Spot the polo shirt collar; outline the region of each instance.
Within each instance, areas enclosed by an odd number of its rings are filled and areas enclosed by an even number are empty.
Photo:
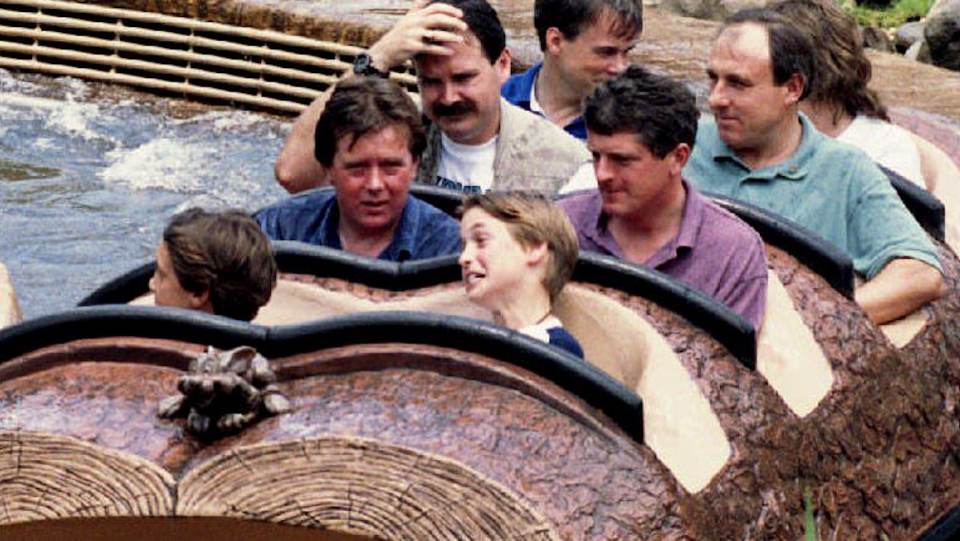
[[[744,177],[741,182],[748,179],[770,179],[779,178],[798,181],[803,180],[808,173],[809,158],[815,151],[820,139],[824,137],[813,125],[803,113],[798,113],[802,131],[800,144],[791,156],[783,162],[752,171],[718,136],[719,145],[713,151],[713,161],[733,161],[745,170],[750,171],[750,174]]]
[[[519,75],[518,82],[511,96],[503,96],[509,101],[519,107],[529,110],[531,102],[530,98],[534,87],[537,76],[544,62],[540,61],[523,73]]]
[[[656,251],[645,264],[650,267],[657,268],[664,264],[677,258],[681,252],[692,250],[697,244],[704,218],[706,200],[696,190],[692,189],[687,180],[681,179],[686,195],[680,229],[676,237]]]
[[[622,250],[612,235],[607,228],[607,216],[603,213],[602,204],[602,196],[598,190],[594,191],[586,205],[585,216],[597,216],[596,220],[589,224],[584,229],[583,233],[585,237],[604,250],[609,254],[622,259],[624,258]]]
[[[691,187],[685,179],[681,179],[686,195],[681,225],[677,236],[654,253],[644,265],[652,268],[656,268],[677,258],[681,251],[687,251],[692,249],[696,246],[703,222],[707,202],[702,195]],[[602,212],[602,197],[598,190],[591,198],[587,206],[586,215],[596,215],[598,219],[582,232],[590,240],[601,247],[613,256],[623,259],[624,255],[621,248],[607,228],[608,217]]]

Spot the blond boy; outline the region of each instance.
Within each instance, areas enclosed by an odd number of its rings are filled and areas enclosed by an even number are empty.
[[[507,327],[540,339],[580,357],[584,354],[579,344],[565,329],[553,313],[553,302],[572,275],[578,255],[578,243],[576,233],[565,214],[549,200],[539,195],[521,193],[470,195],[461,208],[461,236],[463,248],[459,261],[467,294],[471,301],[492,311],[496,322]]]

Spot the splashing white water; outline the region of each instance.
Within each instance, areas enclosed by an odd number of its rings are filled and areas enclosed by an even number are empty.
[[[268,121],[263,116],[249,111],[242,111],[231,110],[227,111],[210,111],[197,116],[186,119],[175,121],[174,124],[189,125],[196,125],[212,127],[214,132],[220,134],[229,133],[237,131],[245,131],[256,126],[263,124]]]
[[[52,108],[45,124],[48,129],[69,137],[80,138],[89,141],[103,138],[91,125],[95,121],[101,118],[103,114],[99,106],[92,104],[67,101],[60,103],[60,107]]]
[[[118,149],[108,152],[106,158],[111,164],[97,174],[105,181],[125,184],[134,189],[146,189],[157,188],[182,193],[193,193],[202,190],[204,186],[203,178],[212,174],[216,166],[215,153],[212,149],[185,141],[166,138],[159,138],[150,141],[134,149]]]

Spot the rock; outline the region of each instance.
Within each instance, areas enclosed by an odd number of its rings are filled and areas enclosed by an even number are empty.
[[[930,53],[926,41],[922,40],[919,40],[909,47],[904,54],[905,58],[916,61],[930,64]]]
[[[881,28],[871,26],[862,28],[863,42],[864,47],[883,52],[895,52],[892,42],[886,33]]]
[[[903,53],[908,49],[916,42],[923,39],[923,35],[925,23],[918,21],[905,23],[896,30],[894,43],[898,52]]]
[[[960,0],[938,0],[928,14],[924,32],[924,36],[928,46],[931,62],[935,65],[956,71],[960,71]]]
[[[775,0],[662,0],[661,6],[669,10],[682,15],[701,19],[720,20],[733,13],[742,9],[749,8],[764,7]]]

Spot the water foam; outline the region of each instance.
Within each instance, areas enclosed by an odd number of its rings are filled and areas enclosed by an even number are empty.
[[[239,131],[248,131],[254,127],[265,123],[266,119],[261,115],[248,111],[231,110],[233,111],[209,111],[197,116],[191,118],[179,120],[174,123],[179,124],[194,124],[211,127],[213,131],[219,134],[229,133]]]
[[[150,141],[133,149],[116,149],[107,153],[106,158],[111,164],[97,174],[103,181],[125,184],[134,189],[162,189],[182,193],[191,193],[201,191],[204,186],[203,178],[210,175],[215,165],[215,154],[212,149],[181,140],[163,137]]]

